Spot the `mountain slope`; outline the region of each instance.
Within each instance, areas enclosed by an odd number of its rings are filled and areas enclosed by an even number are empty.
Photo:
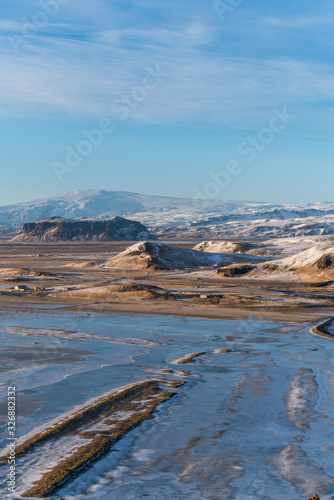
[[[319,235],[334,235],[334,203],[318,203],[306,205],[277,205],[256,202],[211,200],[207,201],[144,195],[134,193],[114,191],[98,191],[88,190],[62,194],[52,197],[8,206],[0,207],[0,229],[21,228],[23,224],[52,217],[96,219],[110,218],[116,216],[130,218],[146,225],[161,237],[184,237],[198,239],[268,238]]]
[[[319,244],[306,249],[302,252],[298,252],[282,259],[272,260],[255,265],[256,271],[252,276],[257,276],[262,278],[267,277],[271,278],[273,274],[276,278],[282,278],[286,279],[287,276],[303,281],[326,281],[334,279],[334,247],[327,244]]]
[[[23,226],[24,223],[33,222],[52,217],[60,217],[73,219],[78,217],[87,218],[109,218],[115,216],[131,216],[142,213],[143,217],[142,223],[149,220],[155,215],[163,216],[169,223],[184,223],[196,220],[197,216],[203,214],[207,216],[213,213],[230,212],[245,207],[263,205],[250,202],[221,201],[211,200],[199,206],[190,199],[142,195],[141,194],[117,191],[88,190],[60,194],[52,197],[0,207],[0,226],[17,228]],[[266,208],[269,204],[263,204]]]

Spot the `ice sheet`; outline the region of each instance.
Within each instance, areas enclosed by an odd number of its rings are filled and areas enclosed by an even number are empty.
[[[171,380],[182,377],[188,383],[179,389],[177,397],[162,405],[153,418],[132,431],[103,459],[58,493],[58,497],[74,500],[187,499],[256,499],[267,500],[308,498],[317,493],[322,499],[329,500],[334,493],[334,475],[332,438],[334,411],[334,372],[331,366],[334,342],[309,334],[309,325],[206,320],[189,318],[97,313],[92,317],[86,313],[52,309],[27,309],[14,317],[9,309],[1,308],[0,344],[5,348],[34,349],[35,335],[23,335],[17,329],[24,327],[44,332],[38,339],[46,350],[51,346],[56,348],[48,362],[39,358],[18,367],[3,380],[2,395],[8,382],[19,387],[18,397],[38,398],[39,405],[31,414],[19,416],[18,434],[22,437],[42,425],[47,426],[50,421],[95,397],[124,385],[160,375]],[[44,451],[49,464],[66,448],[63,441],[50,448]],[[177,368],[172,362],[194,352],[206,352],[204,356]],[[18,479],[18,492],[24,491],[27,471],[23,464]],[[31,466],[29,473],[39,477],[40,471]],[[66,352],[68,357],[57,358],[58,354]],[[69,330],[75,333],[68,335],[58,333]],[[219,349],[230,349],[225,354],[219,353]]]

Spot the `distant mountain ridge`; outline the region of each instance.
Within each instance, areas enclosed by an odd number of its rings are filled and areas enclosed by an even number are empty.
[[[243,218],[249,220],[277,220],[298,219],[302,219],[312,217],[319,217],[323,216],[334,215],[334,208],[327,210],[315,208],[304,208],[302,207],[289,210],[283,206],[282,208],[274,208],[270,210],[254,212],[255,213],[247,213],[243,214]],[[214,217],[191,223],[192,226],[201,225],[208,225],[228,222],[240,219],[240,213],[234,213],[222,216]]]
[[[147,214],[147,217],[151,217],[155,214],[161,214],[166,211],[173,216],[172,220],[177,219],[187,220],[187,214],[191,215],[190,220],[195,220],[197,214],[210,214],[225,211],[230,212],[240,208],[263,205],[267,207],[266,203],[260,203],[210,200],[198,203],[192,199],[145,195],[122,191],[87,190],[59,194],[51,197],[0,207],[0,226],[16,228],[24,225],[22,224],[57,216],[71,219],[80,218],[109,218],[115,216],[127,217],[137,214]]]
[[[69,219],[104,219],[116,216],[129,218],[145,225],[153,232],[160,231],[161,236],[175,236],[179,232],[188,237],[204,239],[215,239],[235,237],[249,238],[285,236],[295,236],[329,234],[334,234],[334,203],[324,202],[303,205],[293,204],[280,205],[261,202],[209,200],[199,200],[145,195],[121,191],[87,190],[65,193],[47,198],[0,207],[0,229],[21,229],[24,224],[52,217],[61,217]]]

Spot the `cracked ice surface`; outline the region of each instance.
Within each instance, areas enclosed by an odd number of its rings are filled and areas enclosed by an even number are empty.
[[[70,500],[205,499],[268,500],[309,498],[317,492],[322,500],[331,500],[334,495],[334,476],[332,436],[334,412],[333,386],[334,374],[331,365],[334,342],[308,334],[309,325],[224,321],[171,317],[98,313],[94,315],[54,309],[27,309],[14,315],[4,307],[0,312],[0,343],[9,360],[2,368],[1,389],[3,397],[8,384],[16,384],[19,390],[17,397],[26,403],[31,397],[35,404],[19,410],[18,438],[31,433],[91,399],[124,385],[159,375],[173,379],[183,377],[187,384],[179,389],[177,396],[159,407],[154,419],[145,422],[120,441],[107,456],[60,491],[57,496]],[[202,356],[178,370],[171,362],[193,352],[205,352]],[[18,482],[22,491],[31,472],[18,463]],[[48,461],[57,460],[57,446],[47,448]],[[34,329],[38,332],[36,350],[33,354]],[[32,329],[29,336],[19,332],[22,327]],[[228,348],[231,352],[219,354],[221,348]],[[3,437],[0,446],[6,446]]]

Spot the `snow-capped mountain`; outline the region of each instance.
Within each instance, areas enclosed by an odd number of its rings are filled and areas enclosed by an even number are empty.
[[[185,225],[200,218],[208,217],[230,213],[243,208],[247,209],[260,206],[270,207],[270,205],[260,203],[212,200],[199,203],[189,199],[143,195],[135,193],[115,191],[93,190],[88,190],[60,194],[52,197],[0,207],[0,226],[17,228],[28,222],[34,222],[51,217],[60,217],[72,219],[80,218],[109,218],[114,216],[129,217],[155,225]]]
[[[23,224],[51,217],[62,217],[70,219],[87,218],[109,218],[115,216],[130,218],[140,222],[161,235],[166,235],[182,233],[184,236],[207,239],[223,238],[233,236],[260,238],[266,237],[334,234],[334,203],[322,202],[304,205],[278,205],[267,203],[242,201],[196,200],[144,195],[120,191],[86,190],[60,194],[52,197],[8,206],[0,207],[0,229],[15,229],[22,228]]]

